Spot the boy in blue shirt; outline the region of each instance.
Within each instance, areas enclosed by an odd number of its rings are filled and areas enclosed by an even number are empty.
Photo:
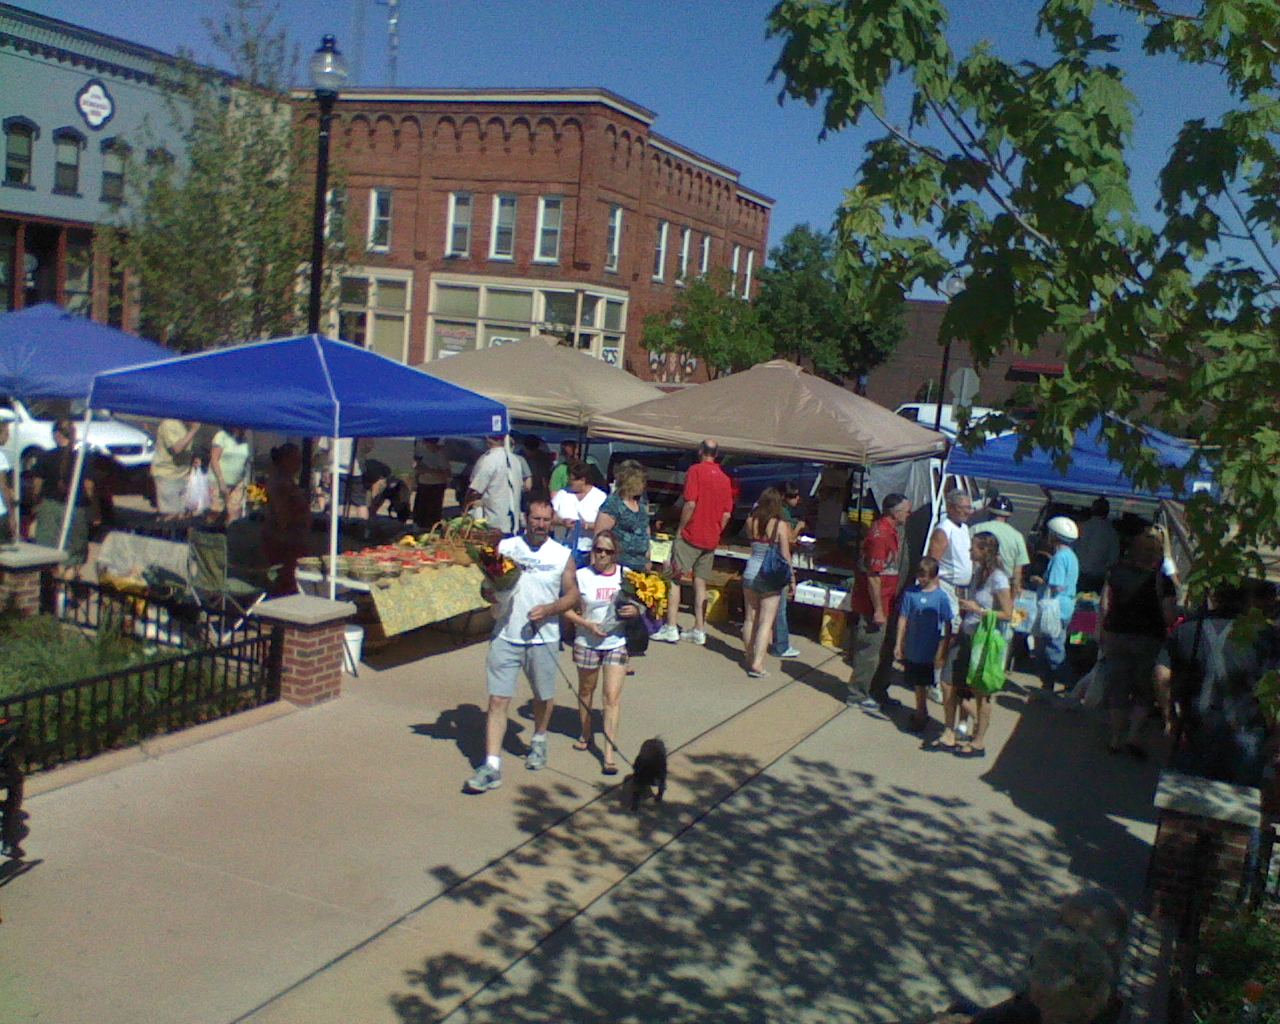
[[[938,561],[925,555],[920,559],[916,571],[916,582],[903,593],[900,606],[893,666],[902,670],[905,683],[915,690],[916,710],[909,725],[913,732],[923,732],[928,725],[927,689],[935,683],[935,670],[940,670],[946,659],[952,636],[952,621],[956,614],[949,598],[940,586]],[[952,735],[949,745],[954,746],[955,741]]]

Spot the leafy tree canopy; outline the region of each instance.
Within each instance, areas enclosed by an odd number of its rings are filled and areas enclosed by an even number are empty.
[[[731,278],[728,271],[722,268],[688,281],[669,309],[645,317],[642,342],[650,352],[673,353],[703,360],[713,377],[746,369],[773,356],[773,347],[754,306],[731,293]]]
[[[824,132],[874,120],[884,132],[870,144],[839,216],[837,263],[870,268],[869,308],[889,310],[917,283],[937,288],[948,275],[965,278],[943,321],[943,336],[968,340],[981,364],[1009,346],[1027,352],[1046,331],[1064,338],[1065,375],[1037,387],[1038,420],[1025,431],[1024,445],[1041,444],[1065,456],[1074,430],[1104,411],[1117,414],[1106,430],[1112,449],[1139,483],[1182,482],[1150,461],[1131,422],[1148,422],[1211,446],[1223,497],[1219,504],[1202,495],[1191,501],[1187,515],[1203,559],[1191,582],[1256,569],[1258,548],[1280,546],[1280,357],[1276,304],[1280,296],[1280,95],[1277,88],[1280,26],[1276,0],[1201,0],[1164,11],[1152,0],[1113,0],[1107,5],[1132,18],[1147,55],[1172,55],[1194,74],[1226,83],[1233,107],[1216,120],[1187,120],[1159,174],[1159,208],[1145,220],[1135,210],[1128,159],[1135,102],[1113,57],[1120,41],[1095,25],[1101,0],[1044,0],[1038,11],[1038,30],[1053,52],[1046,60],[1003,60],[984,44],[958,54],[947,39],[947,9],[942,0],[781,0],[769,15],[769,32],[783,41],[777,66],[784,95],[822,106]],[[889,115],[889,91],[908,100],[901,121]]]
[[[184,54],[170,105],[171,132],[182,140],[184,151],[177,160],[142,158],[142,147],[135,147],[127,172],[131,192],[116,239],[117,256],[138,284],[143,333],[188,351],[265,337],[297,333],[305,327],[305,280],[298,281],[310,247],[312,187],[304,156],[311,149],[295,130],[286,87],[297,58],[283,31],[275,26],[273,8],[259,0],[235,0],[223,22],[204,21],[212,41],[234,75],[233,79],[211,73]],[[334,262],[341,258],[340,246],[334,246]]]
[[[839,383],[881,363],[902,337],[903,321],[900,311],[880,311],[877,317],[869,316],[861,301],[866,286],[865,271],[847,283],[837,277],[832,236],[802,224],[792,229],[770,253],[770,265],[761,272],[756,309],[777,354],[802,364],[811,364],[817,373]]]

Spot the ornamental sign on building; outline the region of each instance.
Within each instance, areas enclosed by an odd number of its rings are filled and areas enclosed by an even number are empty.
[[[114,99],[100,80],[91,78],[76,94],[76,106],[86,124],[93,130],[99,130],[113,117],[115,110]]]

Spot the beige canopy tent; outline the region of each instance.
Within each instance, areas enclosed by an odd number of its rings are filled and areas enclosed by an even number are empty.
[[[581,428],[591,416],[662,397],[663,392],[625,371],[588,354],[559,344],[557,339],[539,336],[530,339],[434,360],[418,367],[431,375],[469,389],[506,405],[510,416]]]
[[[945,438],[839,386],[808,373],[789,361],[775,360],[708,383],[614,412],[593,416],[589,422],[589,435],[674,447],[693,448],[702,438],[715,438],[722,450],[763,456],[872,465],[943,454],[947,444]]]

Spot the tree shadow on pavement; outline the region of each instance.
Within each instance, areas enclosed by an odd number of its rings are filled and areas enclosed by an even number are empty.
[[[686,802],[594,816],[594,821],[554,830],[519,848],[480,884],[455,885],[440,898],[455,903],[456,920],[487,910],[490,922],[465,948],[483,952],[435,956],[406,974],[407,991],[388,997],[402,1021],[534,1022],[776,1022],[883,1021],[918,1017],[958,996],[991,1001],[1003,997],[1045,925],[1047,912],[1075,882],[1067,876],[1068,856],[1040,831],[960,798],[925,795],[815,759],[785,758],[702,818],[696,817],[728,776],[740,782],[763,766],[724,756],[688,757],[679,780]],[[554,807],[569,811],[571,797],[540,784],[522,787],[516,808],[523,832],[545,827]],[[577,898],[591,878],[618,869],[633,871],[579,914]],[[534,893],[519,887],[520,870],[530,865],[561,866]],[[1051,748],[1038,758],[1042,783],[1060,779]],[[1069,860],[1093,864],[1077,850],[1081,842],[1101,847],[1118,836],[1079,838]],[[694,827],[652,856],[670,830],[689,819]],[[1099,824],[1074,811],[1058,826]],[[625,787],[600,797],[612,802],[624,797]],[[1122,847],[1115,856],[1131,862],[1134,851]],[[448,885],[447,868],[435,875]]]

